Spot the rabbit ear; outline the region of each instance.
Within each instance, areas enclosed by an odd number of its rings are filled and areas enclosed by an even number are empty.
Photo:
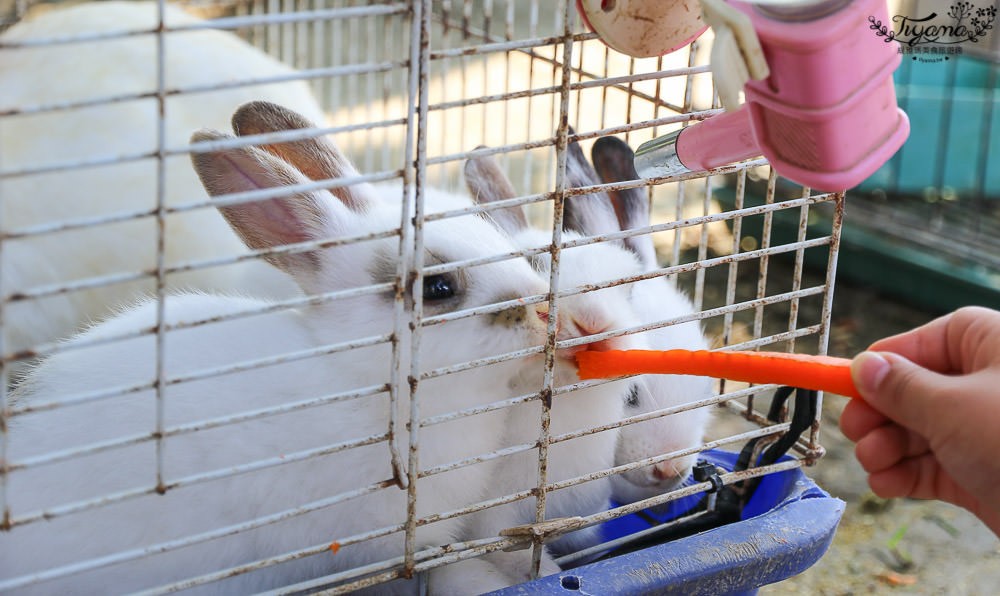
[[[473,157],[467,160],[464,167],[465,180],[473,200],[478,204],[483,204],[513,198],[517,195],[512,184],[503,171],[494,157],[489,155]],[[524,230],[528,227],[527,219],[522,208],[517,207],[492,210],[489,214],[497,225],[508,233],[512,235]],[[476,149],[485,147],[481,146]]]
[[[241,204],[219,207],[219,211],[247,246],[252,249],[267,249],[329,236],[337,221],[345,221],[349,216],[345,207],[324,192],[307,192]],[[206,190],[212,197],[232,193],[300,184],[309,182],[304,175],[284,161],[256,147],[249,146],[202,153],[192,153],[192,162]],[[311,251],[291,254],[270,255],[266,258],[274,265],[293,276],[301,285],[318,273],[320,265],[317,253]],[[234,138],[223,133],[210,130],[201,130],[193,133],[192,143]]]
[[[311,180],[326,180],[358,175],[357,171],[339,149],[325,135],[296,141],[262,144],[261,148],[289,163]],[[236,136],[252,135],[272,132],[316,127],[316,125],[296,112],[274,103],[263,101],[255,101],[241,105],[233,115],[231,123]],[[370,208],[372,199],[364,190],[367,185],[354,185],[329,190],[352,211],[365,212]]]
[[[592,156],[593,164],[604,184],[635,180],[639,179],[633,163],[634,154],[628,144],[616,137],[602,137],[596,141],[592,148]],[[632,188],[608,192],[610,200],[622,230],[627,230],[648,226],[650,218],[650,206],[646,188]],[[657,267],[656,253],[650,234],[643,234],[625,239],[626,247],[638,256],[644,268],[648,270]]]
[[[577,231],[587,235],[597,235],[615,232],[620,230],[617,218],[607,193],[600,192],[591,194],[568,197],[565,204],[563,228]],[[567,146],[567,164],[566,169],[567,187],[580,187],[600,184],[597,174],[586,159],[582,150],[577,142],[573,141]],[[568,134],[575,134],[571,126]]]

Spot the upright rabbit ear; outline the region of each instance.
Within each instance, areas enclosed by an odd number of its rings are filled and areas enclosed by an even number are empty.
[[[587,235],[599,235],[620,231],[618,220],[607,194],[601,192],[589,194],[573,196],[566,199],[563,228],[577,231]],[[581,187],[601,184],[597,174],[586,159],[578,142],[574,141],[567,146],[567,187]],[[575,134],[571,127],[568,134]]]
[[[264,200],[219,207],[219,212],[250,249],[267,249],[326,237],[350,216],[345,207],[324,191],[300,193]],[[206,190],[213,197],[232,193],[294,185],[309,182],[304,175],[284,161],[256,147],[249,146],[202,153],[192,153],[192,163]],[[317,253],[312,251],[290,254],[270,255],[265,257],[274,265],[293,276],[300,285],[308,284],[319,271],[320,265]],[[192,137],[192,143],[234,138],[218,131],[199,130]]]
[[[474,201],[478,204],[483,204],[513,198],[517,195],[513,186],[493,156],[485,155],[472,157],[466,161],[464,168],[465,181]],[[512,235],[526,229],[528,225],[523,209],[518,207],[491,210],[489,214],[499,227]],[[485,148],[480,145],[477,149]]]
[[[295,141],[261,144],[261,148],[291,164],[309,179],[315,181],[359,175],[357,171],[343,153],[325,136]],[[251,135],[296,129],[315,128],[315,124],[299,114],[280,105],[263,101],[255,101],[241,105],[234,114],[231,121],[234,132],[239,136]],[[366,191],[367,185],[353,185],[329,190],[352,211],[365,212],[370,208],[372,198]]]
[[[602,182],[606,184],[640,179],[633,165],[634,154],[628,145],[616,137],[602,137],[595,142],[592,149],[592,160]],[[614,210],[622,230],[636,229],[650,225],[650,206],[647,192],[643,187],[608,192]],[[625,239],[626,247],[638,256],[643,267],[648,270],[657,267],[656,253],[650,234],[643,234]]]

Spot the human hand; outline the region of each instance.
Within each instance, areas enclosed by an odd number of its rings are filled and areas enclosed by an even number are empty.
[[[852,377],[864,400],[853,399],[843,410],[839,426],[848,438],[856,443],[855,456],[869,474],[869,485],[876,494],[885,498],[900,497],[941,500],[969,509],[1000,537],[1000,358],[1000,312],[978,307],[966,307],[908,332],[880,340],[853,360]]]

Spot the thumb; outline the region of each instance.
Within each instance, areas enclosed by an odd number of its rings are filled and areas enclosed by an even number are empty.
[[[897,354],[881,352],[863,352],[854,358],[851,368],[853,381],[864,399],[870,406],[899,424],[928,438],[940,426],[941,408],[946,406],[939,397],[954,387],[955,379],[923,368]]]

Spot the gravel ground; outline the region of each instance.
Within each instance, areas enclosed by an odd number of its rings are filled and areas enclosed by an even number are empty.
[[[853,456],[853,444],[841,434],[836,424],[847,399],[836,395],[825,396],[821,440],[829,454],[804,472],[830,493],[848,503],[836,537],[828,552],[816,565],[800,575],[760,589],[762,596],[777,596],[807,594],[848,596],[857,594],[984,595],[1000,593],[1000,541],[968,512],[944,503],[901,499],[886,501],[875,497],[868,489],[865,474]],[[901,332],[931,320],[936,314],[918,310],[885,298],[869,290],[838,281],[836,289],[829,350],[832,355],[853,356],[878,338]],[[756,272],[740,271],[737,293],[755,290]],[[773,262],[770,276],[791,278],[790,265]],[[725,278],[706,282],[706,288],[725,288]],[[808,273],[803,283],[822,283],[822,278]],[[778,311],[774,325],[787,324],[787,316]],[[809,316],[804,305],[803,316]],[[713,299],[706,295],[706,304]]]

